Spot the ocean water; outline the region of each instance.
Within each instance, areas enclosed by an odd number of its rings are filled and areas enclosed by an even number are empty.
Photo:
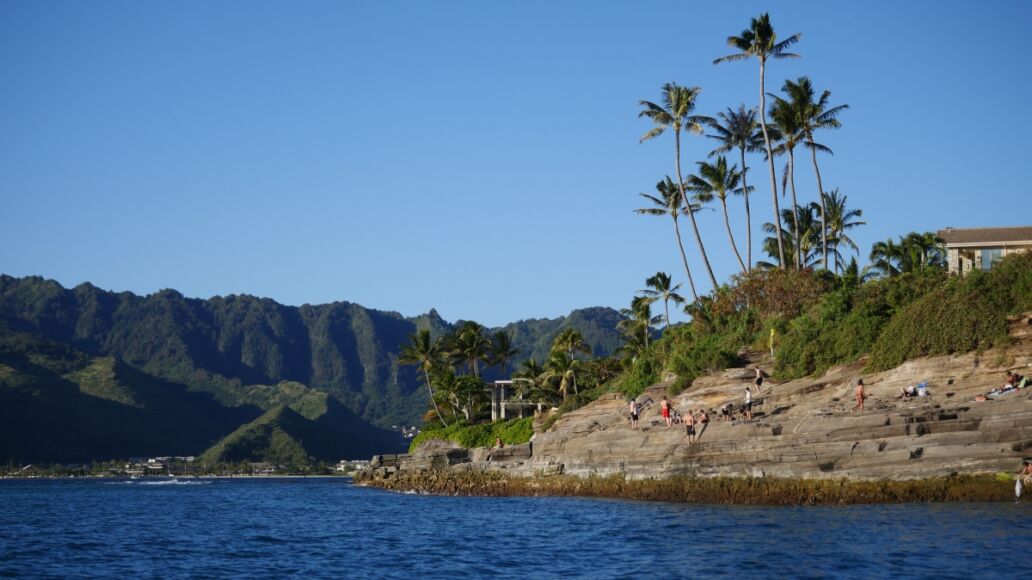
[[[1032,503],[872,505],[840,507],[767,507],[698,505],[570,498],[478,498],[408,495],[352,486],[347,479],[206,479],[169,481],[47,480],[0,480],[0,577],[230,577],[439,578],[518,577],[523,578],[766,577],[1032,577],[1027,556],[1032,545]]]

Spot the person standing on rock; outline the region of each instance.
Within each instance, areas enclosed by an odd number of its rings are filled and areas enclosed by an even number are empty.
[[[852,408],[850,412],[852,414],[859,408],[861,415],[864,410],[864,401],[867,397],[864,386],[865,387],[863,379],[858,379],[855,388],[855,397],[858,404]]]
[[[632,398],[629,404],[630,427],[637,430],[639,417],[639,412],[638,405],[636,399]]]
[[[670,428],[672,424],[671,411],[671,406],[665,395],[663,397],[660,406],[662,416],[665,422],[667,428]]]
[[[752,413],[751,409],[752,405],[752,396],[750,388],[747,386],[745,390],[745,396],[744,413],[747,420],[752,420]]]
[[[696,433],[695,424],[695,420],[693,410],[689,409],[687,414],[683,417],[686,428],[686,435],[688,439],[688,444],[690,445],[694,443]]]
[[[756,367],[755,370],[756,375],[754,380],[754,384],[756,387],[758,392],[761,390],[764,378],[764,373],[760,367]]]

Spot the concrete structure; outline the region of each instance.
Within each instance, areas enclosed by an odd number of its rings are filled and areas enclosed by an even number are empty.
[[[989,270],[996,261],[1007,255],[1021,252],[1032,251],[1032,226],[981,228],[948,228],[939,231],[937,235],[945,244],[947,251],[948,272],[962,275],[974,269]]]
[[[504,420],[512,417],[523,418],[525,410],[536,405],[524,399],[522,394],[516,386],[521,381],[528,381],[530,380],[517,378],[510,380],[501,380],[495,381],[487,387],[491,394],[491,421]],[[539,410],[542,405],[537,405]]]

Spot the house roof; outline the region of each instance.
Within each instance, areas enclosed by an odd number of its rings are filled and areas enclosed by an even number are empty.
[[[948,245],[967,244],[982,244],[1016,242],[1032,242],[1032,226],[1016,226],[1014,227],[980,228],[946,228],[937,232],[938,237]]]

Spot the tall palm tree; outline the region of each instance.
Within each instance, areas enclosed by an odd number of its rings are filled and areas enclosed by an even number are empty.
[[[431,339],[430,331],[424,329],[410,336],[410,343],[404,347],[399,354],[399,363],[417,365],[423,371],[431,402],[434,408],[435,413],[445,427],[449,426],[440,411],[434,396],[433,386],[430,375],[431,370],[440,363],[442,353],[438,342]]]
[[[761,131],[763,136],[769,167],[775,223],[780,220],[780,210],[777,197],[776,175],[770,137],[766,122],[765,66],[768,59],[799,58],[797,54],[787,52],[788,48],[799,40],[800,34],[794,34],[779,42],[771,24],[768,13],[763,13],[757,18],[751,19],[750,27],[737,36],[730,36],[727,40],[728,46],[740,52],[715,59],[714,64],[731,61],[745,60],[751,57],[758,58],[760,65],[759,109]],[[776,227],[780,265],[785,267],[783,234]]]
[[[719,155],[714,165],[704,161],[697,162],[698,168],[698,175],[689,175],[686,188],[694,193],[694,200],[701,205],[707,203],[715,198],[719,199],[722,205],[723,215],[731,246],[743,273],[747,273],[747,268],[741,257],[731,229],[727,207],[727,196],[732,193],[745,193],[744,185],[741,189],[738,185],[742,182],[743,174],[737,170],[737,165],[728,166],[726,157]]]
[[[747,225],[747,257],[746,261],[747,271],[752,270],[752,239],[751,216],[749,196],[752,190],[747,184],[747,176],[746,153],[761,150],[763,145],[763,136],[758,123],[755,109],[746,109],[744,104],[740,104],[737,111],[728,108],[726,113],[721,112],[716,115],[719,120],[715,120],[709,125],[715,134],[706,136],[719,140],[720,145],[711,152],[710,156],[726,153],[738,148],[742,166],[742,187]]]
[[[797,269],[801,267],[802,257],[797,253],[801,246],[799,225],[797,220],[799,204],[797,198],[794,177],[794,149],[802,142],[804,138],[794,104],[774,95],[770,95],[775,100],[770,109],[770,116],[780,140],[773,150],[774,155],[786,155],[787,159],[782,186],[783,195],[786,188],[790,189],[792,194],[792,205],[793,209],[790,213],[793,217],[792,230],[793,242],[796,249],[795,262]]]
[[[491,360],[497,365],[499,370],[503,377],[508,371],[509,365],[509,361],[520,352],[512,343],[512,336],[508,333],[504,331],[496,331],[494,335],[489,348],[490,356]]]
[[[659,197],[644,193],[640,193],[639,195],[652,202],[655,207],[636,209],[635,213],[647,215],[670,215],[673,221],[677,242],[682,258],[688,282],[694,301],[698,301],[698,295],[687,260],[679,230],[678,217],[682,210],[682,202],[683,196],[682,189],[675,185],[668,175],[663,180],[657,183],[656,188],[660,195]]]
[[[814,141],[813,134],[816,130],[840,128],[841,124],[837,119],[839,113],[849,107],[845,104],[828,108],[831,92],[826,90],[815,100],[815,92],[811,82],[805,75],[794,81],[786,80],[782,90],[787,94],[798,114],[800,126],[806,141],[806,147],[810,149],[821,205],[823,261],[823,267],[827,270],[829,257],[827,209],[824,204],[825,200],[821,174],[819,168],[816,155],[818,151],[832,154],[831,149]]]
[[[671,276],[663,272],[658,272],[653,276],[646,280],[647,289],[642,290],[644,295],[654,299],[662,299],[664,303],[666,328],[670,327],[669,302],[672,301],[676,304],[680,304],[685,302],[684,298],[676,292],[681,288],[680,284],[673,285]]]
[[[843,245],[853,250],[855,254],[859,255],[859,247],[848,235],[849,231],[866,223],[860,219],[864,213],[859,209],[848,209],[847,204],[848,195],[840,195],[838,188],[824,194],[825,222],[827,228],[826,238],[830,253],[835,261],[835,271],[841,273],[844,266],[844,261],[839,246]]]
[[[643,100],[638,102],[643,108],[639,113],[639,117],[646,117],[652,120],[655,126],[641,137],[640,142],[650,140],[660,135],[668,129],[674,131],[675,143],[675,169],[681,202],[687,204],[681,168],[681,156],[680,152],[682,131],[698,134],[703,134],[703,124],[711,122],[710,118],[692,114],[696,105],[695,101],[701,89],[697,87],[683,87],[673,83],[668,83],[662,86],[662,105]],[[693,212],[687,211],[703,261],[715,290],[718,285],[709,261]]]

